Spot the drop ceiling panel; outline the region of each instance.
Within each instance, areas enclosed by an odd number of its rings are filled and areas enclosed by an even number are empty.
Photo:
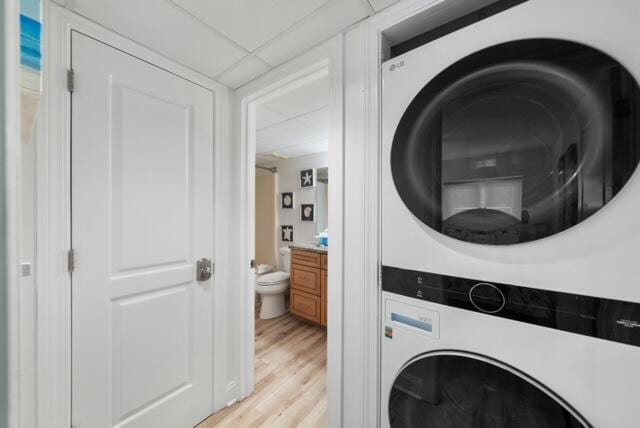
[[[258,136],[266,138],[274,142],[280,143],[284,146],[291,146],[308,142],[310,142],[317,138],[317,133],[310,128],[294,120],[290,120],[259,130]]]
[[[177,0],[172,0],[187,10],[249,51],[254,50],[318,9],[322,5],[328,2],[327,0]]]
[[[214,78],[235,89],[245,84],[274,67],[321,43],[360,20],[387,6],[396,0],[54,0],[82,15],[171,59],[210,77]]]
[[[317,80],[269,101],[264,104],[267,108],[289,117],[296,117],[309,112],[317,111],[328,105],[330,88],[328,75],[318,80]]]
[[[321,109],[300,116],[296,118],[296,120],[309,127],[315,131],[320,133],[324,138],[328,138],[329,122],[329,115],[328,106]]]
[[[336,0],[328,3],[312,15],[292,27],[272,40],[266,45],[254,52],[258,57],[273,66],[278,65],[298,55],[308,49],[327,39],[356,22],[369,16],[369,8],[360,0]]]
[[[278,150],[279,154],[286,156],[290,158],[302,156],[316,153],[320,153],[328,151],[328,142],[329,141],[325,140],[318,141],[294,146]]]
[[[256,129],[259,130],[264,128],[287,120],[288,117],[274,111],[262,105],[257,107],[256,112]]]
[[[72,3],[74,11],[89,18],[174,60],[211,77],[216,75],[241,59],[247,52],[213,31],[184,12],[171,2],[154,0],[78,0]]]
[[[271,140],[260,135],[257,135],[256,142],[256,153],[261,154],[268,154],[279,149],[285,148],[287,146],[280,142]]]
[[[241,60],[217,76],[216,77],[220,82],[234,89],[266,72],[271,69],[271,67],[253,55],[247,55]]]

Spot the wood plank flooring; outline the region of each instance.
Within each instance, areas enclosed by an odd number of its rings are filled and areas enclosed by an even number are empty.
[[[197,428],[226,427],[240,428],[245,427],[271,427],[286,428],[291,427],[318,428],[326,426],[326,330],[303,322],[288,314],[272,320],[256,320],[256,390],[250,397],[213,415],[201,423]]]

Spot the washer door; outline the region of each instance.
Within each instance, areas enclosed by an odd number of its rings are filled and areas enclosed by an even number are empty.
[[[590,427],[588,423],[569,406],[545,387],[512,368],[489,358],[458,352],[437,352],[423,355],[406,366],[397,377],[391,390],[389,402],[389,422],[391,427],[416,428],[538,428],[543,427],[564,428]]]
[[[430,81],[408,106],[397,127],[391,149],[391,169],[396,188],[407,208],[423,223],[441,233],[460,240],[484,244],[515,244],[547,237],[574,226],[598,211],[620,191],[635,170],[640,156],[640,89],[635,79],[620,63],[600,51],[578,43],[553,39],[530,39],[511,42],[484,49],[453,64]]]

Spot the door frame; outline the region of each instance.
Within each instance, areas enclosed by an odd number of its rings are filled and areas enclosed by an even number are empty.
[[[37,221],[36,230],[38,242],[36,278],[37,290],[37,371],[38,375],[37,414],[39,425],[57,428],[68,428],[72,424],[71,309],[71,276],[67,269],[67,253],[70,248],[71,216],[71,165],[70,152],[71,126],[70,95],[67,89],[67,71],[71,65],[71,32],[77,31],[187,80],[211,91],[214,98],[214,203],[216,207],[214,222],[214,260],[217,265],[213,284],[212,303],[214,314],[214,347],[213,378],[222,380],[227,377],[227,358],[225,351],[227,306],[224,302],[229,274],[225,253],[229,235],[224,225],[230,215],[226,212],[230,195],[223,185],[228,174],[226,145],[228,138],[231,103],[228,88],[186,67],[179,65],[148,49],[48,0],[44,2],[46,52],[43,81],[45,90],[42,101],[43,138],[37,138]],[[224,407],[229,395],[228,386],[214,381],[214,395],[212,412]],[[77,262],[82,263],[80,254]]]
[[[0,38],[2,45],[0,49],[0,90],[2,106],[0,110],[0,162],[0,218],[0,235],[4,238],[0,254],[0,284],[4,289],[0,291],[0,316],[5,321],[0,332],[0,425],[20,426],[20,368],[20,341],[19,284],[19,271],[20,249],[19,245],[20,215],[20,174],[21,170],[20,153],[21,149],[20,106],[20,25],[19,21],[20,7],[18,0],[5,0],[0,7]]]
[[[249,262],[254,258],[255,238],[255,156],[256,152],[255,115],[256,107],[267,100],[283,94],[325,76],[329,76],[330,88],[329,180],[332,184],[329,199],[329,222],[331,226],[331,253],[329,274],[330,291],[328,297],[328,364],[327,379],[329,426],[341,426],[342,414],[343,272],[343,231],[344,209],[343,205],[344,173],[344,96],[343,73],[343,35],[340,34],[304,55],[296,58],[237,90],[235,98],[236,131],[239,142],[240,187],[239,192],[239,236],[240,254],[236,267],[240,273],[240,288],[237,300],[239,318],[236,333],[239,337],[239,400],[247,397],[255,390],[255,305],[254,276]]]

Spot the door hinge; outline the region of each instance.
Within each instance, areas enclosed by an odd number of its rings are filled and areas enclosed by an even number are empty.
[[[70,93],[73,93],[75,89],[75,74],[73,69],[69,69],[68,71],[67,69],[67,88]]]
[[[75,251],[72,249],[71,248],[68,252],[68,271],[69,273],[73,273],[75,269]]]
[[[255,268],[255,263],[256,265],[255,259],[252,259],[250,262],[250,268],[253,269]]]

